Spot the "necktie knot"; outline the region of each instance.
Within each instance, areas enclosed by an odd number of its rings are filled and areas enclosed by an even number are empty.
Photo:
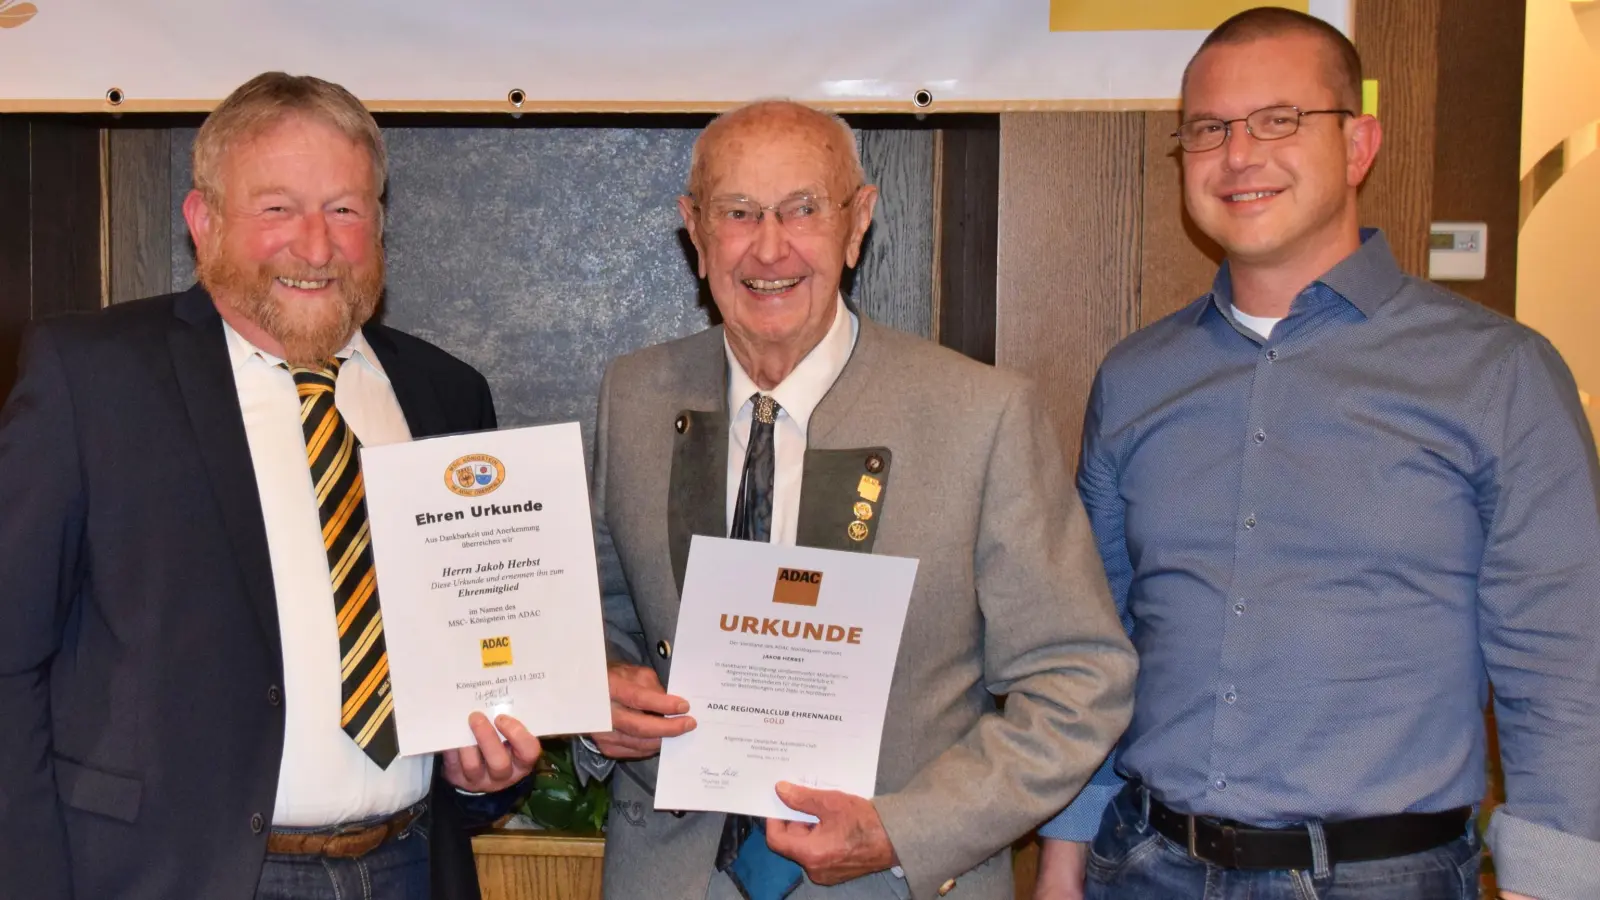
[[[770,540],[775,470],[774,437],[776,415],[781,407],[769,396],[758,393],[752,395],[753,413],[745,461],[736,500],[730,538],[765,542]]]
[[[758,393],[752,396],[754,407],[754,417],[757,422],[766,425],[774,424],[777,413],[781,408],[774,398],[768,395]]]
[[[334,357],[311,366],[293,365],[287,363],[283,364],[291,373],[297,385],[310,385],[326,387],[332,387],[335,383],[343,360]]]

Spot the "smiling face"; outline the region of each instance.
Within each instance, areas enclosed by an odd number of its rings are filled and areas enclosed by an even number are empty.
[[[826,115],[794,104],[774,103],[745,108],[712,125],[702,137],[691,197],[680,198],[680,212],[699,256],[699,274],[706,279],[725,326],[730,345],[752,375],[765,366],[747,357],[775,357],[796,362],[821,340],[832,324],[843,268],[856,265],[877,194],[874,187],[857,183],[847,133]],[[804,195],[817,199],[811,223],[801,228],[780,224],[772,209],[764,212],[759,223],[735,223],[726,212],[727,202],[741,198],[767,208]]]
[[[1197,224],[1226,250],[1234,264],[1264,267],[1309,267],[1313,278],[1359,246],[1357,190],[1370,166],[1380,140],[1376,120],[1366,116],[1316,115],[1303,117],[1298,132],[1282,140],[1259,141],[1247,133],[1243,122],[1234,122],[1223,146],[1198,153],[1182,153],[1186,206]],[[1204,49],[1191,64],[1185,86],[1183,118],[1241,119],[1264,107],[1295,106],[1305,111],[1344,108],[1348,102],[1330,74],[1325,41],[1315,35],[1289,33],[1240,43],[1222,43]]]
[[[220,168],[217,197],[192,191],[183,207],[197,250],[199,276],[226,321],[258,347],[295,363],[313,363],[334,355],[373,314],[383,287],[384,264],[381,246],[379,192],[372,154],[331,126],[311,117],[291,114],[228,150]]]

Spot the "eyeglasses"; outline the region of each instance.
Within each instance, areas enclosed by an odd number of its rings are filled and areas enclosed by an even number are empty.
[[[1178,140],[1183,151],[1193,153],[1209,151],[1222,145],[1231,134],[1233,123],[1244,122],[1248,134],[1260,141],[1274,141],[1290,137],[1299,130],[1301,119],[1308,115],[1332,114],[1354,117],[1356,113],[1347,109],[1302,110],[1294,106],[1275,106],[1257,110],[1240,119],[1199,118],[1185,122],[1171,136]]]
[[[695,209],[707,214],[707,226],[718,233],[737,235],[753,232],[759,226],[767,212],[772,212],[781,226],[789,233],[798,235],[812,233],[826,226],[838,212],[851,204],[860,190],[858,185],[843,202],[834,202],[824,195],[802,194],[792,196],[772,205],[762,205],[751,199],[741,196],[712,198],[703,205],[696,203]]]

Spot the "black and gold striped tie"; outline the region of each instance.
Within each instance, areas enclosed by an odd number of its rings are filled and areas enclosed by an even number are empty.
[[[322,536],[331,573],[341,656],[342,700],[341,727],[380,768],[387,768],[398,753],[387,654],[378,599],[362,475],[357,452],[359,443],[335,406],[335,384],[342,360],[334,358],[315,368],[290,366],[301,403],[300,414],[322,527]]]

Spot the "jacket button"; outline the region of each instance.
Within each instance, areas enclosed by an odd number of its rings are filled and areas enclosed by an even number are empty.
[[[673,817],[681,819],[686,815],[686,811],[680,810],[672,810],[671,813]]]
[[[875,453],[866,457],[865,466],[868,472],[875,474],[879,473],[884,469],[884,464],[881,456]]]
[[[687,416],[680,414],[675,421],[675,429],[680,434],[686,433],[689,425],[689,420]]]
[[[250,822],[250,826],[252,834],[259,834],[263,831],[264,825],[264,820],[262,814],[256,813],[251,816]]]
[[[281,691],[277,685],[270,685],[267,694],[268,703],[275,708],[281,704]]]
[[[658,641],[656,647],[656,651],[659,657],[663,659],[670,659],[671,655],[671,646],[665,639]]]
[[[956,879],[949,879],[938,888],[938,895],[942,897],[950,893],[956,886]]]

